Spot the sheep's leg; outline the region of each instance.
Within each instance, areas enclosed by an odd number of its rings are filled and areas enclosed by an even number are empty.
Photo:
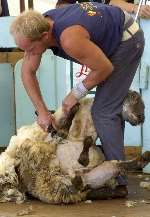
[[[83,142],[83,149],[79,157],[78,162],[81,164],[86,167],[89,163],[89,149],[93,144],[94,146],[94,144],[93,140],[91,136],[89,136],[85,138]]]
[[[118,176],[120,172],[120,168],[117,162],[108,161],[104,161],[102,164],[96,167],[89,172],[82,175],[82,179],[84,186],[88,186],[93,189],[97,189],[105,185],[105,183],[109,181],[112,178]]]
[[[105,185],[111,178],[116,177],[120,174],[123,175],[125,174],[126,170],[128,170],[135,167],[140,165],[141,167],[141,168],[150,162],[150,152],[148,151],[143,154],[140,159],[131,160],[125,161],[105,161],[100,165],[91,170],[91,171],[84,174],[82,176],[83,185],[86,186],[90,186],[90,188],[95,189],[99,188]]]
[[[125,171],[130,169],[132,168],[136,169],[137,168],[143,168],[146,164],[150,162],[150,151],[147,151],[139,158],[133,160],[123,161],[106,161],[104,162],[100,165],[90,171],[86,170],[78,171],[75,173],[77,174],[73,180],[72,179],[72,184],[74,185],[76,189],[80,190],[87,189],[92,189],[88,192],[87,197],[87,199],[105,199],[124,196],[126,194],[122,190],[117,192],[117,196],[115,189],[112,189],[112,186],[108,187],[108,185],[106,188],[106,185],[111,179],[116,177],[120,174],[125,174]]]
[[[138,170],[142,170],[150,161],[150,151],[145,151],[147,152],[144,152],[141,156],[136,158],[132,160],[125,161],[121,161],[119,162],[119,166],[127,170],[127,171]]]
[[[59,128],[57,132],[57,134],[58,136],[63,138],[65,139],[68,135],[69,130],[72,123],[72,121],[76,113],[79,109],[80,104],[78,103],[74,106],[73,106],[68,114],[60,120],[59,124]]]
[[[119,191],[118,188],[116,192],[116,189],[113,189],[109,187],[104,186],[106,187],[102,187],[98,189],[91,189],[91,190],[87,192],[86,199],[89,200],[102,200],[107,199],[118,198],[122,198],[126,196],[127,194],[127,190],[120,189]]]
[[[111,198],[112,194],[112,189],[107,187],[102,187],[98,189],[91,189],[87,194],[86,199],[89,200],[100,200],[107,199]]]

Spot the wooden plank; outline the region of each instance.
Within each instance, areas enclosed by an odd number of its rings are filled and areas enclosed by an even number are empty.
[[[20,13],[24,11],[25,9],[25,1],[24,0],[20,0]]]
[[[28,0],[28,9],[34,9],[33,0]]]
[[[126,146],[125,149],[125,153],[126,159],[132,159],[141,155],[142,151],[142,147],[138,146],[137,147],[135,146]]]
[[[15,65],[22,57],[23,59],[24,52],[0,52],[0,63],[12,63],[10,64]]]

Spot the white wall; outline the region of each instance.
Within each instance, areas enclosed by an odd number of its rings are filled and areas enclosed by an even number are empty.
[[[50,9],[54,8],[57,1],[58,0],[35,0],[33,1],[34,3],[34,9],[37,10],[42,13]],[[11,16],[15,16],[19,14],[20,14],[20,7],[19,5],[20,1],[18,0],[8,0],[9,9],[10,13]],[[25,5],[27,10],[28,9],[28,5],[27,4],[28,0],[25,0]]]

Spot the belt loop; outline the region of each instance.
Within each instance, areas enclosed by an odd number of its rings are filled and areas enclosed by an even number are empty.
[[[124,28],[123,27],[124,31],[126,30],[133,24],[134,20],[131,16],[132,15],[130,15],[126,12],[124,12],[125,15]]]

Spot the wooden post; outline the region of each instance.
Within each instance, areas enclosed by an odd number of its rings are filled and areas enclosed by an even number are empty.
[[[33,9],[34,8],[33,1],[34,0],[28,0],[28,7],[29,9]]]
[[[24,0],[20,0],[20,13],[22,13],[25,9],[25,1]]]
[[[25,9],[25,0],[20,0],[20,13],[22,13]],[[34,7],[33,0],[28,0],[28,9],[33,9]]]

